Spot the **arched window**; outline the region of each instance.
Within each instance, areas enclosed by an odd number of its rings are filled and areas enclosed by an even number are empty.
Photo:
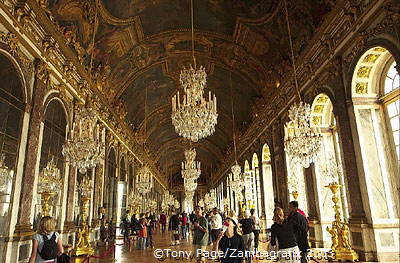
[[[261,187],[260,176],[259,165],[259,161],[258,157],[256,153],[254,153],[252,159],[252,192],[253,196],[252,197],[252,201],[253,205],[256,210],[258,215],[260,215],[264,212],[261,207]]]
[[[321,127],[322,141],[321,152],[318,159],[315,163],[315,173],[316,191],[318,203],[318,209],[320,216],[320,223],[319,227],[323,234],[324,247],[331,247],[331,235],[327,232],[326,227],[331,225],[331,223],[334,219],[334,210],[332,206],[332,194],[329,188],[325,187],[329,184],[335,182],[343,186],[339,190],[340,197],[339,204],[342,210],[341,214],[343,215],[346,222],[348,221],[348,214],[346,194],[346,185],[343,176],[340,152],[336,123],[334,115],[332,102],[326,94],[318,94],[315,98],[311,107],[312,112],[311,117],[312,123]]]
[[[374,47],[365,52],[358,61],[353,75],[352,84],[352,94],[362,160],[369,199],[373,219],[377,222],[383,219],[398,218],[398,212],[396,206],[390,205],[398,202],[398,194],[397,190],[399,186],[398,154],[396,152],[399,146],[399,76],[395,66],[394,58],[388,50],[382,47]]]
[[[125,214],[127,203],[127,191],[126,176],[126,172],[125,159],[123,156],[120,161],[119,170],[119,178],[117,196],[118,194],[118,202],[117,207],[118,205],[117,219],[117,223],[120,220],[122,215],[126,215]]]
[[[272,175],[271,156],[269,147],[266,143],[263,147],[262,152],[262,158],[263,180],[263,184],[264,202],[265,206],[264,208],[267,226],[268,227],[272,225],[273,223],[272,219],[273,217],[274,203],[273,180]]]
[[[25,108],[23,86],[17,70],[11,61],[5,56],[0,53],[0,76],[1,80],[0,89],[0,156],[4,156],[4,165],[12,171],[7,178],[0,178],[0,236],[4,235],[8,235],[10,218],[10,210],[11,206],[15,176],[17,173],[17,167],[20,144],[23,117]],[[0,244],[0,252],[2,248]],[[0,255],[0,262],[2,257]]]
[[[46,107],[44,118],[44,126],[43,130],[41,152],[39,168],[39,174],[52,160],[60,171],[62,178],[64,175],[64,168],[65,164],[64,157],[62,154],[62,148],[65,141],[65,136],[67,123],[65,111],[60,101],[56,99],[52,99]],[[51,212],[51,216],[61,219],[60,215],[61,209],[61,200],[62,192],[57,192],[52,201],[55,209]],[[40,183],[37,190],[38,198],[36,208],[36,216],[41,210],[41,197],[40,193],[42,189],[40,189]]]

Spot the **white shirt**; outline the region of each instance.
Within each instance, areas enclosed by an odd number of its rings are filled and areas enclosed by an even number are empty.
[[[211,216],[211,229],[222,229],[222,218],[220,214],[218,213],[215,215]]]

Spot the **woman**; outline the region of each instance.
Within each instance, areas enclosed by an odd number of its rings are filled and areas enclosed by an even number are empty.
[[[138,236],[137,248],[140,250],[142,250],[146,249],[147,230],[147,221],[143,212],[140,216],[139,223],[140,228]]]
[[[258,249],[260,229],[260,220],[255,212],[255,209],[251,209],[250,212],[251,216],[250,217],[254,222],[254,226],[253,230],[254,236],[254,247],[256,251]]]
[[[271,227],[271,241],[270,246],[276,246],[276,240],[278,240],[278,244],[279,250],[278,254],[280,262],[291,263],[300,263],[300,252],[295,237],[292,223],[291,223],[284,219],[284,213],[282,209],[278,207],[274,209],[274,215],[273,219],[274,223]]]
[[[222,251],[224,256],[220,262],[225,263],[240,263],[244,262],[245,248],[243,240],[241,236],[237,232],[237,227],[236,222],[232,219],[228,217],[224,222],[224,226],[227,227],[225,232],[221,231],[221,232],[213,244],[213,251]]]
[[[61,239],[59,233],[55,232],[55,220],[49,216],[45,216],[41,218],[38,229],[38,233],[33,237],[32,244],[32,250],[30,258],[28,263],[40,263],[44,262],[48,263],[52,262],[52,263],[56,262],[56,258],[64,253]],[[50,249],[54,243],[56,251]]]

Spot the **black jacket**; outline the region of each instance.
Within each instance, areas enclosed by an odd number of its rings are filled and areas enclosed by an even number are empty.
[[[297,212],[294,213],[289,215],[288,220],[293,226],[294,233],[296,238],[299,249],[304,252],[309,248],[308,241],[308,235],[307,237],[308,231],[308,226],[306,218],[304,216]]]

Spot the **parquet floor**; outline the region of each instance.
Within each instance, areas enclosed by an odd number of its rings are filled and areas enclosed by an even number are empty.
[[[157,231],[153,236],[154,244],[154,248],[148,248],[145,250],[138,250],[133,246],[128,246],[127,244],[123,244],[123,239],[119,238],[116,240],[115,253],[109,253],[109,255],[104,257],[103,256],[107,251],[112,250],[112,244],[107,245],[100,245],[96,248],[96,252],[94,256],[102,258],[76,258],[71,261],[75,263],[100,263],[113,262],[126,263],[130,262],[139,263],[147,263],[170,262],[196,262],[193,258],[189,259],[185,256],[178,258],[174,257],[158,259],[156,258],[155,254],[160,255],[162,249],[164,253],[164,256],[168,248],[171,254],[174,251],[183,251],[189,253],[193,253],[193,248],[191,244],[191,239],[187,240],[182,240],[179,246],[171,246],[170,232],[161,233]],[[267,242],[261,242],[260,245],[259,250],[266,251],[267,247]],[[273,262],[272,260],[254,260],[253,263],[269,262]],[[320,260],[312,260],[310,262],[324,263],[328,261]],[[219,262],[214,260],[208,260],[205,262]],[[211,251],[212,247],[210,246],[206,248]]]

